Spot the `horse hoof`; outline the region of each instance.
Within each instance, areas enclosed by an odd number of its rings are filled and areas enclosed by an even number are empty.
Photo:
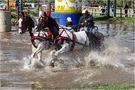
[[[19,32],[17,33],[22,34],[22,31],[20,30],[17,31]]]
[[[54,63],[50,63],[50,65],[48,66],[54,67],[55,66]]]

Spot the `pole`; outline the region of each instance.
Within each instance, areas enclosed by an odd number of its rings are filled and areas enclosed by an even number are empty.
[[[23,0],[20,0],[19,9],[20,12],[24,11],[23,10]]]
[[[123,7],[122,3],[123,5],[123,0],[121,0],[121,4],[120,11],[120,17],[122,17],[122,5]]]
[[[21,8],[22,0],[19,0],[19,14],[21,12]]]
[[[114,9],[113,14],[115,18],[116,16],[116,0],[114,0],[114,4],[113,7],[114,5]]]
[[[106,13],[109,18],[110,15],[110,0],[107,0],[107,13]]]
[[[7,0],[7,8],[9,11],[9,0]]]
[[[39,0],[37,1],[38,5],[38,16],[39,14],[39,9],[40,9],[39,5],[40,1]]]
[[[19,0],[16,0],[16,7],[17,15],[17,19],[19,19]]]
[[[17,18],[19,21],[19,6],[16,6],[17,12]]]

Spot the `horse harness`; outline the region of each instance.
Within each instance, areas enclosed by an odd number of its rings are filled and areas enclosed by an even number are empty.
[[[46,40],[50,42],[52,41],[52,35],[51,35],[51,32],[49,31],[47,33],[45,31],[43,31],[43,35],[42,36],[40,34],[41,34],[40,31],[39,31],[37,36],[32,35],[31,40],[35,48],[36,46],[34,42],[34,40],[44,41]],[[47,43],[44,43],[45,45],[47,45]],[[48,35],[47,34],[48,34]]]
[[[72,38],[70,38],[69,34],[67,33],[67,31],[65,30],[65,28],[62,28],[63,29],[62,32],[56,37],[55,43],[57,43],[60,42],[63,43],[63,41],[72,42],[70,49],[72,51],[74,49],[74,46],[75,46],[75,39],[76,39],[74,32],[70,31],[68,31],[72,33]],[[62,35],[64,32],[66,33],[66,36],[62,36]],[[67,37],[66,37],[67,36]]]

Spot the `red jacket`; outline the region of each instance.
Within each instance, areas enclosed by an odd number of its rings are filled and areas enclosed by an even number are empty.
[[[49,18],[51,15],[51,11],[49,10],[47,10],[46,13]]]

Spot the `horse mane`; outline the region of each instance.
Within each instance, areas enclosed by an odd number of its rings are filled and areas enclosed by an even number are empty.
[[[27,15],[26,18],[26,23],[25,24],[31,27],[34,27],[35,25],[34,21],[31,16]]]
[[[58,37],[59,31],[59,26],[55,20],[54,18],[50,17],[49,16],[47,21],[42,20],[37,26],[38,30],[41,30],[47,27],[48,27],[53,35],[54,39],[55,39],[57,35]]]
[[[34,23],[34,27],[35,26],[37,25],[37,21],[35,17],[30,15],[30,16]]]

